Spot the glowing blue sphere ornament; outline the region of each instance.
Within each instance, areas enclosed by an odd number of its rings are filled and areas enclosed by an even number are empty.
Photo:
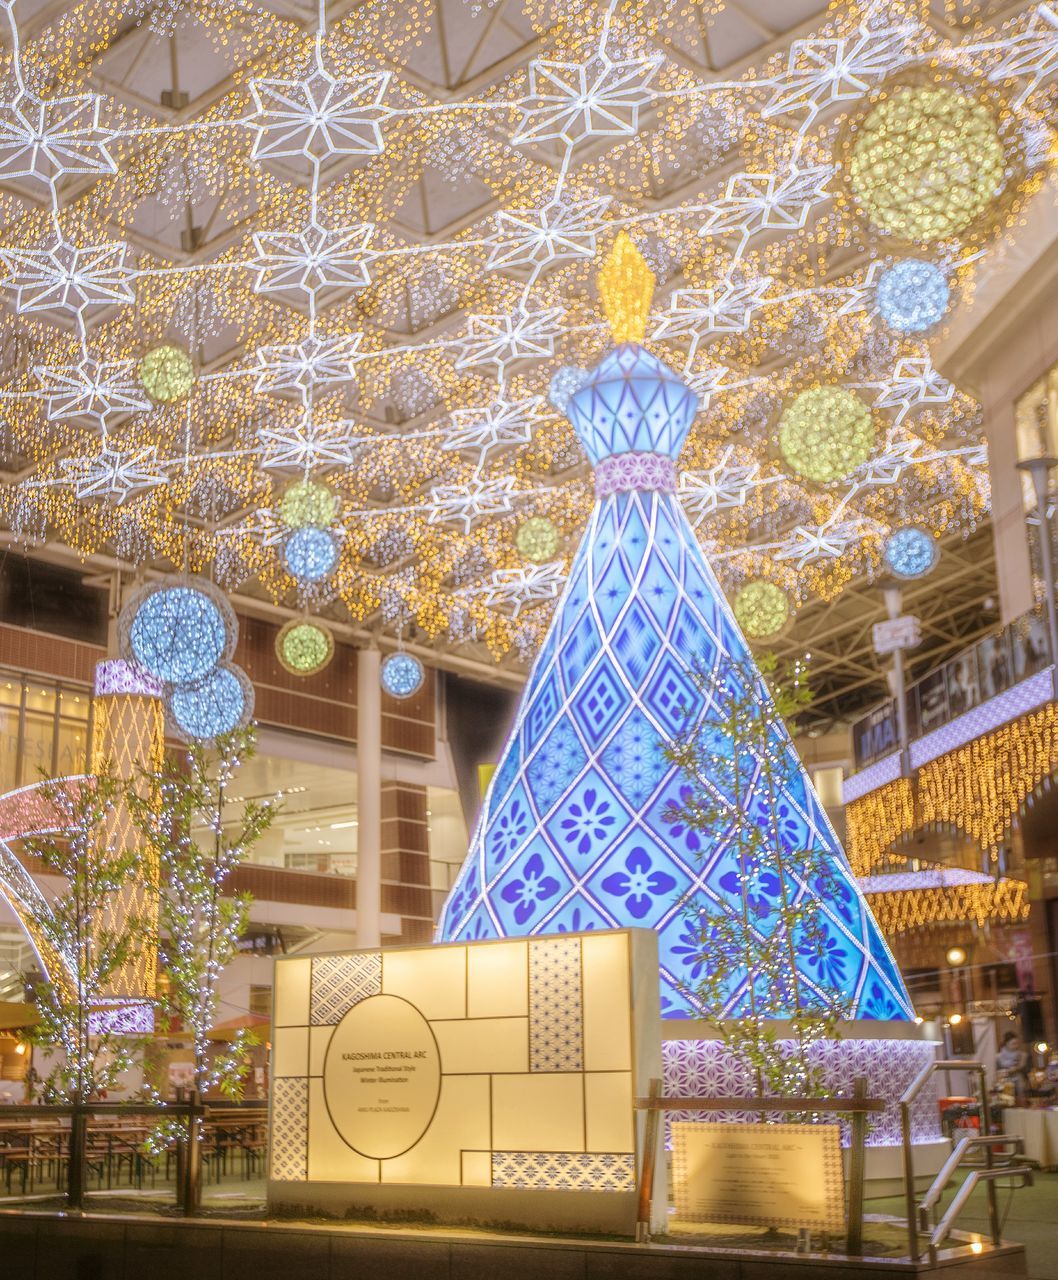
[[[252,686],[242,669],[225,663],[218,667],[204,680],[196,685],[176,687],[168,696],[167,705],[171,720],[181,736],[188,740],[208,741],[235,729],[248,721],[252,712],[253,694]]]
[[[589,372],[577,366],[562,366],[552,377],[549,384],[548,398],[553,407],[565,415],[571,397],[586,383],[590,375]]]
[[[319,581],[330,573],[337,561],[338,550],[335,538],[329,531],[311,526],[306,526],[296,530],[285,543],[284,554],[288,570],[299,580],[312,583]]]
[[[195,683],[209,674],[223,656],[230,653],[234,645],[235,623],[231,609],[220,593],[208,583],[193,579],[187,584],[150,587],[133,597],[123,611],[119,627],[122,655],[164,682],[176,685]]]
[[[404,699],[413,696],[422,685],[425,673],[422,663],[414,656],[404,652],[398,652],[386,657],[381,666],[381,682],[385,691],[395,698]]]
[[[935,538],[925,530],[916,526],[906,526],[893,532],[885,543],[884,560],[886,565],[895,576],[905,579],[921,578],[934,567],[939,556]]]
[[[930,262],[909,258],[898,262],[882,274],[877,285],[876,297],[879,313],[890,328],[901,333],[919,333],[931,328],[942,319],[948,308],[950,297],[950,288],[943,272]]]

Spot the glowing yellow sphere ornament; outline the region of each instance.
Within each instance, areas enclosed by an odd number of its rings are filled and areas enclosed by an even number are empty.
[[[533,562],[540,563],[553,559],[558,550],[560,542],[559,531],[552,521],[543,516],[533,516],[523,522],[516,531],[515,544],[521,555]]]
[[[331,630],[319,622],[303,619],[289,621],[280,631],[276,640],[276,654],[281,665],[292,674],[304,677],[313,675],[323,670],[330,662],[334,653],[334,642]]]
[[[163,404],[172,404],[186,396],[194,384],[194,368],[189,354],[175,344],[166,343],[153,348],[144,355],[140,361],[138,371],[140,382],[153,401]]]
[[[907,241],[933,242],[965,232],[1003,191],[1009,176],[1007,157],[996,116],[989,105],[959,88],[941,85],[901,85],[889,91],[853,124],[846,147],[846,175],[849,189],[870,222],[878,230]]]
[[[870,410],[856,394],[844,387],[824,386],[806,390],[797,395],[784,411],[779,424],[779,446],[784,459],[795,473],[813,482],[824,484],[843,479],[869,458],[875,443],[875,425]]]
[[[744,634],[751,639],[759,640],[768,638],[778,633],[785,624],[789,616],[789,600],[784,591],[775,584],[764,579],[750,579],[740,590],[735,598],[733,607],[736,618]]]
[[[306,478],[291,484],[286,490],[280,502],[279,515],[283,524],[292,529],[299,529],[306,526],[325,528],[331,524],[337,511],[337,499],[330,489],[324,485]]]

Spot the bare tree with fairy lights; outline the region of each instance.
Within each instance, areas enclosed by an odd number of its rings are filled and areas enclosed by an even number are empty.
[[[41,1083],[44,1100],[83,1104],[106,1095],[133,1065],[143,1042],[122,1025],[121,1010],[124,1003],[114,995],[122,987],[122,975],[152,941],[151,921],[133,911],[116,909],[130,883],[143,871],[141,853],[116,836],[112,817],[125,785],[107,760],[91,776],[75,779],[44,779],[37,791],[47,811],[49,830],[26,838],[23,851],[40,861],[46,875],[57,877],[61,884],[34,918],[35,943],[48,969],[49,981],[36,984],[34,990],[39,1021],[30,1034],[33,1042],[52,1056]]]
[[[844,891],[826,853],[791,847],[782,803],[800,767],[785,726],[807,707],[812,697],[798,667],[789,678],[778,678],[776,659],[768,655],[759,661],[723,658],[718,671],[695,669],[690,673],[706,704],[702,715],[688,718],[685,732],[664,747],[667,759],[681,768],[687,780],[678,805],[670,805],[665,819],[706,835],[731,831],[730,865],[719,877],[725,900],[704,909],[698,896],[688,908],[687,933],[698,950],[685,993],[692,1011],[715,1028],[729,1051],[749,1075],[757,1097],[816,1096],[823,1090],[823,1071],[811,1052],[814,1046],[836,1037],[838,1023],[849,1014],[849,1002],[831,982],[810,983],[801,970],[805,965],[827,971],[829,940],[819,900]]]
[[[242,1097],[245,1051],[257,1041],[251,1028],[240,1028],[224,1053],[211,1052],[210,1030],[216,1019],[219,977],[235,955],[248,922],[250,895],[231,893],[230,878],[270,826],[276,813],[274,803],[232,798],[231,785],[240,768],[256,752],[253,728],[240,728],[205,743],[193,742],[180,757],[167,757],[158,772],[143,772],[144,787],[129,789],[128,801],[135,825],[160,865],[162,886],[159,920],[159,957],[167,979],[162,1025],[180,1023],[193,1042],[195,1088],[201,1097],[215,1089],[234,1099]]]

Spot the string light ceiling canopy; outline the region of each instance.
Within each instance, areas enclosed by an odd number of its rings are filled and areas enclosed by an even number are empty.
[[[1058,32],[1027,3],[990,26],[985,4],[952,35],[946,5],[745,1],[739,7],[641,0],[556,6],[537,0],[393,0],[365,6],[84,0],[70,11],[3,5],[5,72],[0,102],[0,382],[5,398],[0,518],[12,531],[153,570],[207,572],[223,588],[482,658],[527,661],[535,654],[591,505],[590,473],[564,412],[607,342],[591,277],[622,229],[650,263],[658,288],[635,322],[648,348],[686,379],[702,405],[681,457],[680,498],[729,595],[765,573],[795,609],[881,571],[887,534],[909,520],[936,534],[970,530],[989,512],[988,484],[977,405],[935,371],[930,350],[944,322],[921,333],[891,328],[878,312],[878,275],[904,237],[945,276],[954,308],[1048,170]],[[777,448],[776,424],[807,386],[831,389],[833,405],[859,403],[851,448]],[[557,547],[541,560],[518,543],[534,519],[554,527]],[[947,175],[921,211],[922,173]]]

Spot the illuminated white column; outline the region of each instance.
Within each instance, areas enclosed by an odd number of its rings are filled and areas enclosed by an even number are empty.
[[[357,940],[359,948],[372,948],[381,945],[381,705],[380,654],[376,647],[361,649],[358,654],[357,725],[358,811],[357,912]]]

